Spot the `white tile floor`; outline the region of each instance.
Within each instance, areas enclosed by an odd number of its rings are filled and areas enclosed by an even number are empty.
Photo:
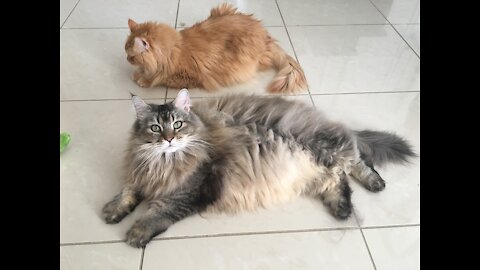
[[[120,189],[122,155],[134,113],[129,100],[129,91],[155,102],[162,103],[176,96],[177,89],[141,89],[130,80],[132,68],[126,60],[123,48],[128,31],[126,19],[162,21],[176,27],[185,27],[208,16],[209,9],[221,0],[61,0],[60,16],[61,62],[61,130],[72,134],[72,142],[61,156],[60,171],[61,175],[60,240],[61,269],[304,269],[420,269],[420,159],[415,160],[411,166],[388,166],[378,170],[387,181],[387,189],[375,195],[352,183],[355,216],[343,223],[332,218],[320,202],[304,198],[268,209],[234,216],[212,215],[193,216],[174,225],[165,233],[159,236],[144,250],[131,248],[122,242],[127,229],[145,208],[144,204],[118,225],[106,225],[100,217],[101,207]],[[283,48],[298,59],[305,70],[309,85],[308,91],[288,98],[301,100],[322,110],[333,119],[342,121],[355,129],[369,128],[392,131],[409,139],[420,154],[420,70],[420,0],[228,0],[241,10],[255,14],[278,40]],[[224,90],[265,94],[263,90],[274,72],[263,72],[250,82]],[[205,92],[193,88],[192,95],[196,98],[208,97]]]

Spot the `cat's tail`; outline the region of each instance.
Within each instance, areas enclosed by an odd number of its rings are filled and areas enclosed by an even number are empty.
[[[397,163],[405,163],[409,161],[409,158],[416,157],[418,156],[413,152],[412,147],[406,140],[392,133],[367,130],[360,131],[355,131],[357,138],[357,146],[361,154],[361,158],[376,165],[381,165],[388,162]]]
[[[307,83],[303,69],[301,67],[297,61],[286,53],[276,42],[271,42],[268,46],[268,50],[266,56],[270,65],[277,70],[277,73],[270,84],[267,87],[267,91],[273,93],[292,93],[307,89]]]
[[[237,13],[237,8],[236,8],[231,5],[227,3],[223,3],[223,4],[211,9],[210,13],[210,17],[217,17],[229,15],[233,15]]]

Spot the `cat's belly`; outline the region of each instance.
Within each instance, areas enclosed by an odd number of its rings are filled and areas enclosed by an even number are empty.
[[[278,139],[271,142],[270,146],[260,145],[253,145],[246,149],[244,153],[238,154],[236,159],[230,161],[224,177],[222,194],[215,204],[211,205],[208,210],[216,212],[228,212],[232,213],[240,211],[250,211],[260,207],[267,207],[273,204],[280,202],[288,201],[302,194],[305,190],[312,182],[317,180],[327,169],[322,166],[318,166],[314,161],[310,152],[302,150],[300,146],[289,144]]]

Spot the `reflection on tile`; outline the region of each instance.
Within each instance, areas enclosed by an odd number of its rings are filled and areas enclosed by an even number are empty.
[[[392,24],[413,23],[420,23],[420,0],[372,0],[373,3]]]
[[[149,89],[144,89],[138,86],[131,78],[134,68],[128,63],[124,49],[124,44],[128,34],[128,30],[124,29],[67,29],[61,31],[60,40],[60,90],[61,100],[81,100],[104,99],[130,99],[130,93],[138,94],[145,98],[164,98],[166,89],[163,87],[156,87]]]
[[[387,228],[377,229],[364,229],[363,232],[369,247],[373,259],[378,270],[386,269],[393,270],[415,270],[420,269],[420,229],[419,225],[414,227]]]
[[[253,14],[255,18],[261,20],[265,26],[283,26],[283,23],[274,0],[264,0],[260,1],[256,0],[244,0],[240,1],[236,0],[206,0],[202,1],[192,0],[181,0],[179,8],[177,27],[183,27],[190,26],[197,22],[205,20],[210,14],[210,10],[222,3],[229,3],[236,7],[240,12],[248,14]]]
[[[419,56],[420,54],[420,25],[410,24],[408,25],[394,25],[394,26],[397,30],[409,44],[415,51]]]
[[[95,269],[110,270],[126,270],[139,269],[142,249],[133,249],[124,243],[111,243],[107,244],[86,245],[76,246],[60,246],[60,269],[65,270],[91,270]]]
[[[125,0],[120,3],[114,0],[105,0],[101,1],[91,0],[81,0],[72,14],[64,26],[64,28],[128,28],[128,19],[130,18],[138,22],[143,22],[149,20],[155,21],[167,24],[173,27],[175,26],[175,22],[177,10],[178,0]]]
[[[285,0],[277,0],[286,25],[321,25],[344,24],[383,24],[387,22],[382,15],[374,8],[368,0],[322,0],[324,1],[310,0],[295,1]]]
[[[390,26],[364,25],[358,26],[333,26],[287,27],[300,63],[305,71],[311,94],[336,93],[376,92],[420,90],[420,60]]]
[[[277,270],[284,269],[369,269],[373,269],[369,256],[361,235],[358,230],[348,230],[344,231],[333,231],[275,234],[259,235],[250,235],[177,240],[173,241],[155,241],[150,244],[145,251],[143,266],[142,270],[149,270],[158,269],[159,265],[166,269],[273,269]]]

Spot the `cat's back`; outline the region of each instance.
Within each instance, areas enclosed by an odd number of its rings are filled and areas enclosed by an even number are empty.
[[[315,108],[302,102],[294,100],[290,100],[277,96],[263,96],[235,94],[212,99],[199,101],[194,104],[196,112],[202,115],[223,115],[223,118],[227,118],[234,123],[238,125],[247,124],[253,122],[270,126],[276,125],[280,122],[290,122],[294,123],[302,120],[314,121],[318,124],[327,121],[322,113]]]
[[[199,22],[188,28],[181,30],[180,33],[185,41],[190,42],[200,39],[201,40],[207,40],[210,42],[219,42],[232,41],[232,45],[239,40],[267,40],[269,37],[268,33],[259,20],[257,20],[251,16],[241,13],[237,13],[233,14],[229,14],[221,16],[212,16],[201,22]]]

